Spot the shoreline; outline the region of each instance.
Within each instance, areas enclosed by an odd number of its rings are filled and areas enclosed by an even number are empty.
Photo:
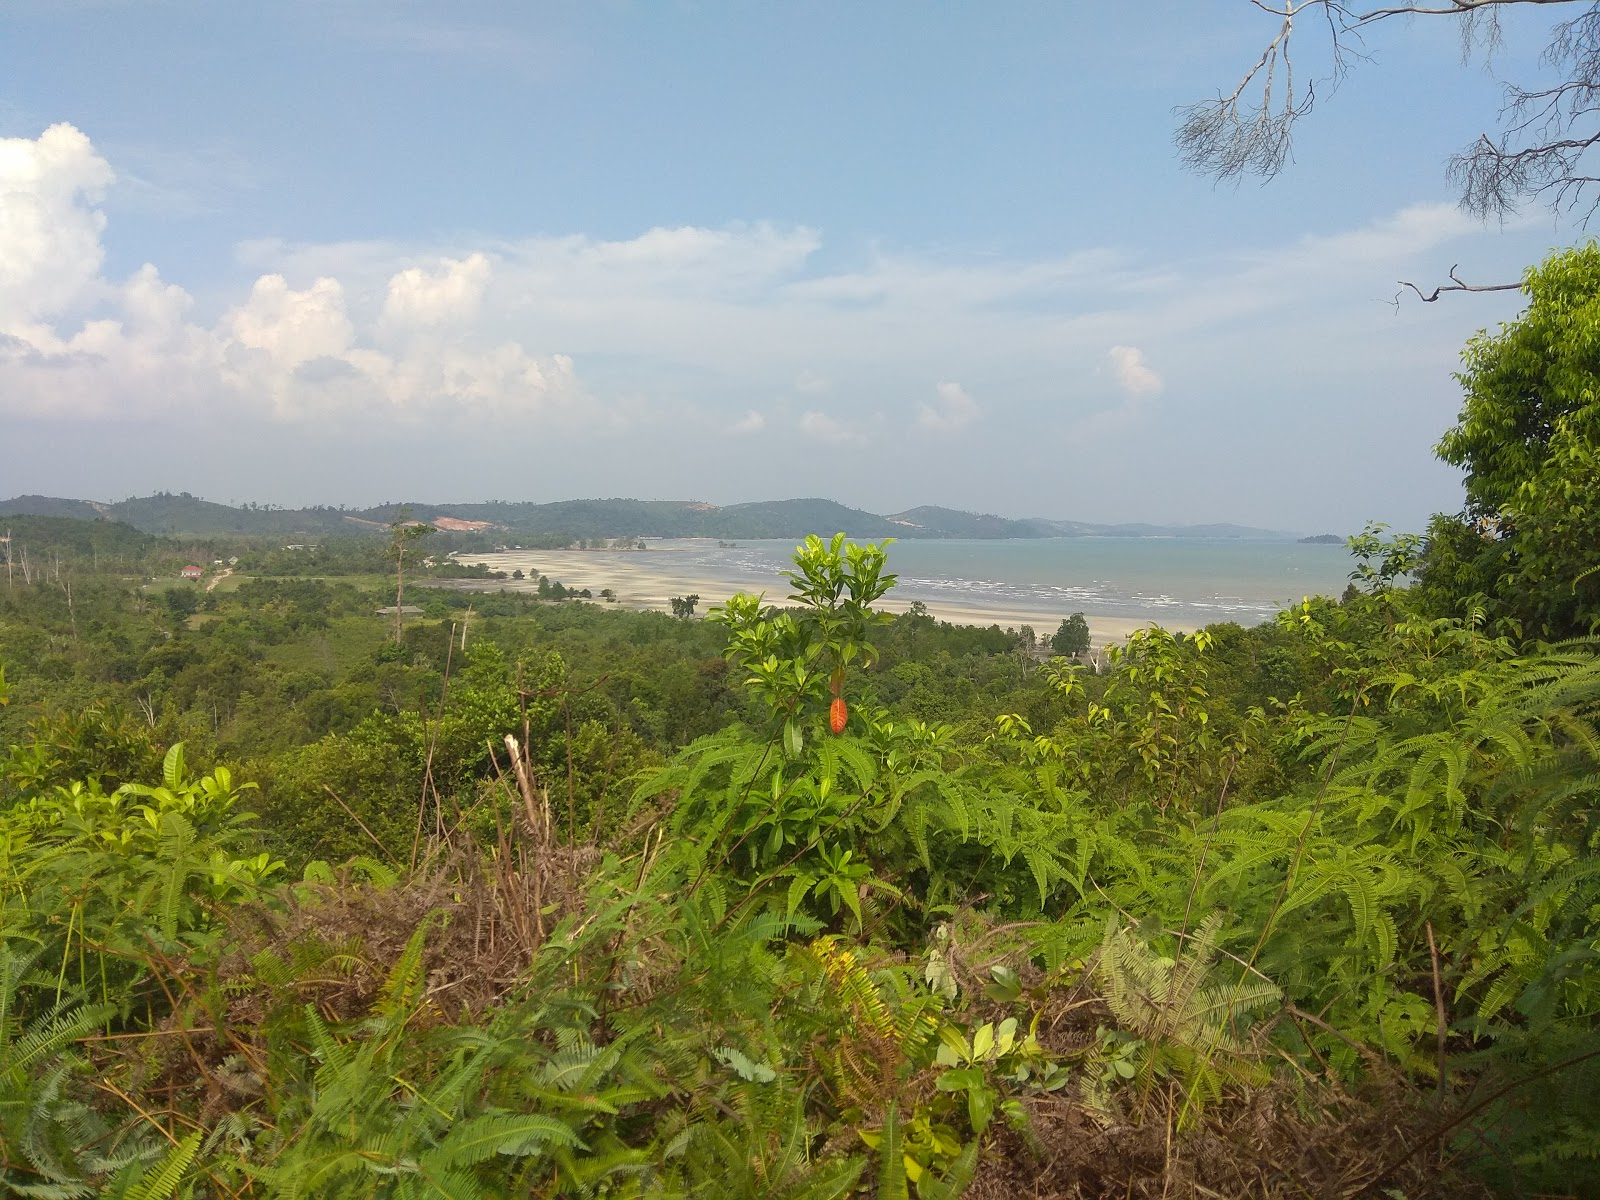
[[[508,579],[435,580],[419,585],[471,592],[536,593],[538,573],[571,587],[588,588],[594,594],[588,602],[640,611],[668,611],[672,596],[699,595],[697,616],[740,591],[763,592],[770,601],[782,601],[785,581],[773,578],[764,588],[758,580],[734,581],[698,571],[675,571],[662,558],[639,551],[519,551],[466,555],[460,560],[486,564],[491,570],[505,570]],[[1010,628],[1030,626],[1042,641],[1047,641],[1063,620],[1081,610],[1089,626],[1092,649],[1123,642],[1135,631],[1155,624],[1173,632],[1192,632],[1205,623],[1174,613],[1171,619],[1096,613],[1086,608],[1059,612],[1026,605],[987,605],[940,597],[920,600],[932,618],[955,625]],[[583,577],[568,580],[552,560],[568,553],[583,559]],[[876,605],[887,612],[904,613],[918,598],[891,595]],[[610,603],[598,595],[604,587],[616,592],[616,600]],[[526,570],[531,578],[516,580],[508,577],[514,569]]]

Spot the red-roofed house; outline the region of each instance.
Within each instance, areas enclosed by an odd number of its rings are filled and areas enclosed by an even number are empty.
[[[203,574],[202,568],[198,565],[190,564],[182,569],[181,573],[181,577],[187,580],[198,580],[202,578]]]

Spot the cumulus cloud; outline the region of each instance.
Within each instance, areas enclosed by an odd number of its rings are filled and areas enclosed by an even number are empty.
[[[106,219],[94,206],[114,178],[112,170],[81,131],[66,123],[47,128],[37,139],[0,138],[0,321],[16,322],[57,316],[93,291],[104,257],[101,238]]]
[[[920,406],[916,420],[918,426],[929,431],[939,433],[955,433],[973,424],[981,413],[980,407],[958,382],[947,381],[936,384],[937,405],[924,404]]]
[[[1110,348],[1107,354],[1118,386],[1126,396],[1133,400],[1143,401],[1159,396],[1166,386],[1162,376],[1148,366],[1143,352],[1134,346],[1117,345]]]
[[[415,325],[435,325],[468,320],[476,315],[491,274],[491,263],[483,253],[474,253],[461,260],[444,258],[436,271],[430,272],[420,267],[411,267],[397,273],[389,280],[383,314],[384,321],[392,324]]]
[[[245,348],[263,351],[280,365],[292,368],[313,358],[339,356],[349,348],[354,338],[354,328],[345,311],[343,288],[335,278],[318,278],[309,288],[298,292],[291,290],[282,274],[259,277],[246,304],[230,313],[225,323],[235,341]]]
[[[121,303],[128,326],[135,332],[160,336],[172,334],[182,329],[193,300],[182,287],[164,281],[155,267],[147,262],[130,278],[122,290]]]
[[[1485,319],[1435,305],[1392,313],[1393,278],[1437,270],[1439,245],[1480,233],[1449,206],[1417,205],[1349,229],[1290,239],[1277,246],[1198,251],[1153,263],[1128,250],[1095,248],[1031,259],[835,249],[824,256],[818,230],[751,221],[715,229],[661,226],[613,239],[582,234],[425,243],[358,242],[297,245],[264,239],[239,247],[236,278],[206,291],[223,299],[202,303],[151,264],[122,279],[106,277],[102,201],[114,172],[83,132],[61,124],[34,138],[0,140],[0,416],[185,418],[200,411],[301,423],[348,419],[480,433],[488,416],[520,430],[525,416],[569,429],[628,430],[639,471],[701,468],[661,447],[687,429],[787,435],[831,447],[859,446],[886,424],[871,409],[938,365],[946,379],[904,411],[930,437],[882,441],[885,456],[920,471],[944,434],[947,454],[976,462],[1002,438],[1027,453],[1086,434],[1124,430],[1146,421],[1166,382],[1152,364],[1183,374],[1183,403],[1223,395],[1260,413],[1279,403],[1289,373],[1313,396],[1318,379],[1379,378],[1403,365],[1445,374],[1463,335]],[[1008,422],[987,421],[974,396],[1006,395]],[[1323,419],[1308,400],[1304,421]]]
[[[122,282],[103,278],[105,217],[97,206],[115,176],[85,134],[70,125],[55,125],[35,139],[0,139],[0,410],[45,417],[92,416],[150,417],[231,401],[240,412],[297,420],[374,409],[405,419],[438,414],[526,414],[564,409],[580,395],[572,358],[562,353],[534,354],[512,337],[484,336],[471,326],[493,270],[489,257],[480,252],[390,271],[381,315],[365,322],[352,313],[345,284],[332,273],[318,273],[298,288],[284,269],[260,275],[243,298],[209,327],[192,320],[192,297],[148,263]]]

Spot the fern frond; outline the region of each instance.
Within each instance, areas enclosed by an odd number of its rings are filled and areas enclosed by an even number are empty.
[[[903,1132],[897,1102],[892,1102],[887,1111],[881,1133],[881,1141],[878,1148],[878,1177],[877,1200],[909,1200],[909,1185],[904,1160]]]
[[[447,1168],[469,1166],[497,1156],[522,1157],[539,1154],[553,1144],[583,1148],[583,1144],[570,1127],[556,1118],[540,1114],[490,1114],[455,1123],[449,1133],[423,1161]]]
[[[203,1134],[199,1131],[195,1131],[176,1144],[158,1164],[140,1179],[139,1183],[129,1194],[129,1200],[171,1200],[178,1190],[200,1147]]]

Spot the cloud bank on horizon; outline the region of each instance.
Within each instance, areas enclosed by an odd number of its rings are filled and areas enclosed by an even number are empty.
[[[1023,425],[1051,439],[1076,476],[1105,485],[1119,476],[1104,465],[1161,426],[1192,427],[1219,395],[1252,396],[1252,416],[1302,405],[1301,394],[1349,384],[1357,368],[1409,378],[1453,361],[1459,322],[1373,310],[1373,277],[1482,230],[1448,204],[1416,204],[1350,230],[1304,236],[1284,245],[1156,263],[1107,246],[1013,262],[871,251],[845,261],[817,229],[756,221],[719,227],[654,228],[612,241],[579,233],[406,245],[380,241],[325,244],[241,243],[238,258],[247,267],[204,312],[188,290],[149,262],[122,279],[107,277],[105,199],[118,173],[85,132],[61,122],[32,137],[0,139],[0,417],[74,429],[86,420],[157,427],[223,419],[310,432],[336,446],[374,420],[429,434],[535,430],[541,446],[694,441],[707,456],[727,456],[741,445],[812,446],[829,460],[872,453],[906,496],[924,464],[1004,443]],[[772,494],[838,487],[826,472],[779,472],[770,477]],[[1018,505],[935,489],[910,499],[1017,510]],[[1069,501],[1054,498],[1024,510],[1064,514]],[[1238,504],[1205,517],[1252,517]],[[1119,516],[1156,515],[1126,503]],[[671,488],[648,478],[632,491]],[[876,494],[841,497],[885,506]]]

